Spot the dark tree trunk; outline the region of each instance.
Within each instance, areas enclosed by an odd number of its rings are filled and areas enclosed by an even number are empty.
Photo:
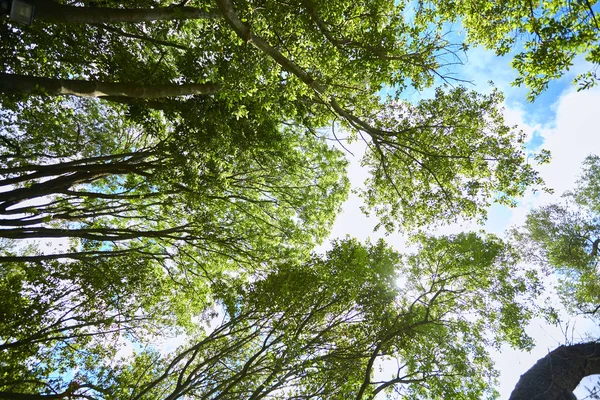
[[[69,397],[71,392],[69,391],[63,393],[43,395],[39,394],[31,394],[10,392],[6,392],[0,391],[0,399],[15,400],[42,400],[59,399],[63,399]]]
[[[59,4],[54,1],[48,0],[28,0],[29,3],[35,6],[34,19],[52,23],[69,24],[90,24],[109,23],[130,22],[132,23],[165,20],[208,19],[219,17],[216,12],[204,11],[195,7],[176,6],[174,7],[160,7],[144,9],[136,8],[118,8],[96,7],[79,7]]]
[[[138,84],[59,79],[46,78],[14,74],[0,73],[0,92],[34,93],[39,90],[51,95],[73,95],[82,97],[113,98],[160,98],[181,96],[186,95],[207,94],[215,93],[218,89],[217,85],[209,83],[195,84],[197,83],[182,84],[140,85]]]
[[[576,399],[572,393],[583,378],[590,375],[600,374],[600,343],[590,342],[567,346],[561,346],[554,350],[544,357],[537,361],[535,365],[522,375],[511,395],[509,400],[563,400]]]

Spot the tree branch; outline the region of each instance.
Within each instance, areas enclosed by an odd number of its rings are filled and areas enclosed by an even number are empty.
[[[15,74],[0,73],[0,92],[16,92],[28,94],[43,93],[50,95],[73,95],[81,97],[100,98],[108,98],[107,100],[117,101],[118,98],[128,98],[139,99],[160,98],[204,94],[215,94],[219,88],[217,84],[207,83],[168,84],[150,85],[143,85],[132,83],[121,83],[48,78]]]
[[[60,4],[52,0],[29,0],[29,3],[35,6],[35,19],[40,21],[63,24],[94,24],[128,22],[133,23],[147,22],[161,20],[215,19],[220,16],[214,11],[205,11],[196,7],[177,6],[173,7],[137,8],[80,7]]]
[[[544,357],[537,361],[535,365],[522,375],[511,395],[509,400],[561,400],[573,398],[572,393],[583,378],[590,375],[600,374],[600,343],[594,342],[588,342],[574,345],[561,346],[549,353]]]

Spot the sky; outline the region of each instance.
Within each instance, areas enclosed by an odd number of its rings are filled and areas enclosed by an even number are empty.
[[[528,193],[519,203],[518,207],[512,209],[494,204],[489,210],[489,216],[484,228],[488,232],[502,236],[509,227],[522,225],[528,211],[535,207],[557,201],[562,193],[572,188],[580,172],[582,161],[588,154],[600,154],[600,124],[597,117],[600,112],[600,87],[578,93],[571,82],[578,73],[585,71],[588,66],[584,60],[576,59],[572,68],[563,78],[550,84],[549,88],[532,103],[526,102],[527,89],[510,85],[517,74],[510,68],[510,58],[498,58],[491,52],[477,47],[467,53],[468,61],[457,71],[459,77],[473,82],[472,89],[487,93],[490,89],[488,81],[492,80],[495,86],[505,93],[504,115],[509,125],[516,125],[526,133],[528,138],[527,147],[531,152],[544,148],[552,153],[552,163],[538,168],[548,187],[554,189],[554,194],[539,193]],[[561,344],[585,340],[585,334],[600,336],[597,326],[580,318],[566,318],[561,327],[551,326],[540,320],[534,320],[526,330],[536,341],[536,347],[529,353],[504,348],[494,354],[500,374],[500,391],[502,399],[507,399],[522,373],[529,369],[536,361]],[[367,218],[360,210],[361,200],[353,193],[344,206],[334,225],[330,238],[342,238],[348,235],[362,240],[383,238],[402,252],[404,237],[399,234],[386,235],[382,232],[373,232],[377,222],[375,218]],[[359,188],[368,172],[358,164],[364,149],[364,143],[353,143],[349,149],[354,155],[347,155],[351,161],[349,175],[353,188]],[[438,228],[437,233],[446,234],[483,228],[473,223]],[[412,92],[402,96],[415,101],[430,94]],[[587,391],[579,389],[575,392],[580,400],[585,397]],[[590,385],[590,379],[579,386]]]

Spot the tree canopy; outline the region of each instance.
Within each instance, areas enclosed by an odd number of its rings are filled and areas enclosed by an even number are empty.
[[[566,306],[575,312],[583,312],[597,319],[600,308],[598,263],[599,259],[598,248],[600,241],[600,227],[599,223],[600,211],[600,156],[592,155],[585,158],[582,174],[574,189],[563,194],[564,201],[543,206],[530,212],[523,227],[513,232],[514,238],[525,251],[528,259],[539,264],[547,270],[557,271],[560,281],[560,294]]]
[[[522,300],[540,285],[535,278],[516,273],[516,252],[497,238],[462,234],[449,237],[419,237],[417,253],[400,255],[382,242],[363,245],[352,239],[335,242],[326,256],[313,256],[305,263],[283,262],[263,278],[250,283],[233,280],[220,288],[223,308],[216,314],[217,325],[190,335],[187,343],[171,354],[164,356],[151,349],[137,351],[131,359],[119,360],[114,353],[97,355],[90,343],[73,353],[73,348],[82,337],[79,326],[55,320],[29,321],[32,333],[23,330],[14,334],[13,342],[5,345],[5,353],[17,356],[36,350],[30,345],[37,343],[53,350],[40,368],[78,367],[73,380],[40,378],[43,372],[18,370],[23,365],[9,358],[3,368],[11,378],[3,380],[4,398],[33,389],[90,398],[179,398],[183,396],[225,398],[260,398],[278,394],[290,398],[373,398],[378,392],[387,392],[412,398],[449,396],[468,399],[493,398],[494,392],[490,385],[496,378],[486,345],[508,341],[517,346],[528,346],[530,340],[523,332],[524,323],[531,317],[532,308],[523,306]],[[90,291],[69,311],[94,325],[96,336],[112,333],[100,331],[102,324],[85,315],[88,295],[100,302],[103,294]],[[130,334],[124,315],[113,316],[97,315],[98,320],[112,319],[108,324]],[[399,362],[392,376],[374,372],[381,361],[396,358]],[[66,301],[59,297],[44,300],[49,312]],[[72,354],[64,359],[58,350],[68,343]],[[153,301],[150,294],[143,297],[132,296],[128,301]],[[128,276],[113,265],[106,265],[108,272]],[[45,282],[40,288],[47,285],[52,293],[55,282]],[[115,289],[121,294],[136,287]],[[404,283],[396,284],[400,275]]]
[[[370,145],[364,163],[373,167],[372,179],[365,181],[364,198],[391,228],[396,225],[417,226],[421,224],[483,215],[494,193],[505,193],[496,200],[510,203],[529,186],[542,183],[526,160],[520,131],[506,125],[499,110],[502,94],[479,95],[461,87],[439,89],[434,97],[414,105],[400,99],[402,91],[408,87],[423,88],[431,85],[446,61],[444,55],[457,50],[426,22],[402,16],[405,4],[388,1],[344,2],[331,7],[327,2],[269,3],[258,5],[223,0],[208,9],[198,4],[197,8],[216,13],[218,18],[191,18],[147,21],[145,9],[137,8],[139,24],[87,24],[45,23],[43,17],[30,27],[5,27],[3,46],[5,72],[0,78],[0,90],[18,97],[38,90],[40,94],[90,96],[130,104],[130,117],[142,124],[162,124],[151,110],[156,110],[172,124],[187,126],[198,123],[197,101],[220,105],[228,117],[213,121],[225,125],[216,131],[228,131],[228,118],[254,123],[292,124],[304,132],[335,139],[335,132],[328,134],[321,131],[345,129],[350,140],[362,138]],[[378,94],[383,85],[396,87],[396,95],[384,100]],[[171,40],[185,41],[186,45],[165,42],[172,31]],[[104,7],[114,6],[118,14],[119,2],[105,2]],[[404,210],[422,207],[424,212],[408,213]],[[198,92],[192,85],[202,85],[207,90]],[[152,5],[141,1],[137,7]],[[173,98],[175,92],[186,96]],[[138,32],[143,23],[145,34]]]
[[[524,226],[513,230],[512,237],[516,245],[523,249],[522,253],[528,261],[539,265],[549,273],[555,272],[558,276],[558,293],[565,307],[573,314],[582,314],[595,321],[599,322],[600,300],[599,294],[600,276],[598,270],[598,263],[600,195],[600,157],[591,154],[584,160],[582,173],[573,190],[563,194],[563,202],[545,205],[531,211],[528,215]],[[548,399],[563,399],[577,387],[583,378],[600,373],[598,364],[599,356],[597,339],[582,343],[568,343],[557,348],[541,359],[523,376],[513,392],[511,400],[531,398],[534,393],[543,391]],[[552,370],[562,371],[553,375]]]
[[[580,89],[587,89],[598,84],[597,68],[600,63],[600,20],[596,15],[598,11],[597,2],[585,0],[574,2],[558,0],[542,1],[515,1],[490,2],[482,0],[422,2],[432,9],[428,12],[431,20],[459,20],[466,29],[468,42],[482,45],[488,49],[492,49],[499,55],[514,54],[512,65],[519,75],[513,84],[520,85],[524,84],[530,91],[527,98],[531,101],[542,92],[548,88],[549,82],[560,77],[573,66],[575,57],[582,56],[589,64],[589,69],[577,75],[574,81]]]
[[[523,328],[538,310],[532,301],[543,286],[534,271],[517,267],[521,255],[496,236],[470,233],[439,237],[415,233],[416,229],[463,219],[484,219],[491,202],[513,205],[530,188],[544,188],[533,162],[548,162],[548,154],[527,155],[524,133],[504,122],[501,91],[481,94],[458,84],[443,68],[457,61],[463,44],[448,41],[444,23],[460,15],[477,42],[478,23],[471,24],[469,7],[386,0],[337,1],[191,0],[176,4],[166,0],[90,1],[29,0],[37,8],[34,23],[27,27],[0,16],[0,387],[0,398],[171,399],[193,397],[217,399],[305,398],[364,399],[386,394],[396,398],[467,399],[495,398],[496,374],[488,350],[506,343],[525,350],[533,345]],[[370,172],[360,192],[366,208],[386,231],[410,231],[415,252],[397,252],[383,242],[362,244],[352,238],[336,241],[324,256],[313,252],[324,241],[349,192],[345,143],[362,140],[367,149],[361,162]],[[435,87],[431,96],[411,103],[405,92]],[[544,65],[546,77],[554,79],[569,61]],[[566,51],[592,54],[597,51],[575,40]],[[178,337],[178,348],[160,351],[158,340]],[[517,27],[502,26],[493,35],[496,42]],[[535,82],[524,76],[534,91],[544,89],[544,76]],[[598,37],[582,27],[582,33],[593,46]],[[379,369],[394,363],[392,375]]]

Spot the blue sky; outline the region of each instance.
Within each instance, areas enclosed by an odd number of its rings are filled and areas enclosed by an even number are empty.
[[[600,110],[600,88],[579,92],[571,83],[576,75],[590,67],[581,59],[577,59],[570,71],[561,79],[551,83],[547,91],[543,93],[532,103],[526,101],[527,89],[510,85],[517,74],[510,68],[510,57],[498,58],[492,52],[479,48],[471,48],[467,54],[468,61],[457,70],[457,77],[473,81],[472,88],[482,92],[490,91],[489,80],[505,93],[505,118],[510,124],[519,126],[528,136],[527,148],[532,151],[544,148],[552,151],[553,161],[539,169],[548,186],[555,190],[555,195],[530,193],[520,201],[519,207],[512,209],[497,205],[491,206],[485,230],[502,236],[508,227],[522,225],[528,210],[534,207],[556,201],[563,192],[570,189],[579,174],[581,163],[586,156],[593,153],[600,154],[600,126],[596,115]],[[501,398],[507,399],[521,375],[549,351],[569,341],[581,341],[588,332],[600,337],[596,326],[580,318],[567,318],[561,327],[551,326],[537,319],[528,328],[528,333],[536,339],[537,345],[531,353],[520,352],[505,348],[495,354],[500,374],[500,385]],[[402,251],[404,239],[399,233],[385,236],[383,232],[372,232],[377,220],[365,217],[360,211],[361,201],[356,195],[351,195],[333,229],[331,238],[343,237],[348,234],[361,240],[382,238]],[[358,163],[363,152],[363,144],[353,143],[350,148],[354,155],[349,170],[352,185],[359,188],[368,173]],[[438,233],[450,233],[472,229],[477,230],[483,228],[472,223],[443,227]],[[413,91],[404,96],[414,101],[431,94],[427,91],[419,93]],[[584,397],[586,392],[578,391],[579,398]]]

